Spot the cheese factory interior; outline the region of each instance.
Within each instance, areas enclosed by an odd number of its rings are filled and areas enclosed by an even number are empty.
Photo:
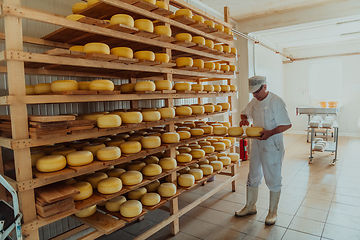
[[[129,239],[246,240],[268,239],[277,240],[360,240],[360,165],[356,151],[360,148],[360,109],[357,104],[360,100],[360,0],[221,0],[1,0],[0,41],[1,54],[0,77],[0,239],[54,240]]]

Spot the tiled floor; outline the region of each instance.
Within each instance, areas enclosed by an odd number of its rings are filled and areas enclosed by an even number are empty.
[[[180,218],[180,233],[171,237],[169,225],[148,239],[179,239],[183,240],[204,239],[241,239],[245,240],[266,239],[298,240],[302,239],[309,240],[323,239],[360,240],[360,165],[358,151],[360,147],[360,138],[340,137],[340,142],[338,156],[339,160],[335,167],[329,163],[334,157],[329,153],[316,153],[312,164],[308,165],[309,146],[304,135],[285,135],[286,152],[282,170],[283,186],[278,212],[278,220],[274,226],[266,226],[264,222],[267,214],[269,191],[264,183],[260,186],[259,197],[257,204],[258,214],[242,218],[235,218],[234,212],[243,207],[246,201],[245,188],[249,162],[242,162],[242,166],[238,170],[241,176],[237,182],[238,189],[235,193],[230,190],[230,185],[220,191]],[[159,209],[148,214],[143,221],[130,225],[111,235],[102,237],[101,239],[120,239],[124,240],[131,239],[147,230],[169,216],[167,212]],[[180,196],[179,201],[180,208],[193,201],[227,178],[226,176],[216,176],[216,181],[204,186],[198,187]]]

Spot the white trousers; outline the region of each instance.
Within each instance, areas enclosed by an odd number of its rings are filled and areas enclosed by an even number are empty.
[[[252,140],[251,150],[250,165],[248,177],[248,181],[247,185],[252,187],[259,186],[261,183],[264,176],[265,178],[265,182],[268,187],[270,191],[277,192],[281,191],[281,179],[282,181],[281,173],[281,169],[285,151],[283,145],[279,146],[275,146],[273,139],[269,138],[268,140],[264,141],[256,140]]]

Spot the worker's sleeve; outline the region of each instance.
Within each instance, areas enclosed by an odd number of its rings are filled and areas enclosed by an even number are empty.
[[[247,105],[243,111],[242,110],[241,115],[246,115],[247,117],[252,119],[252,110],[254,102],[254,99],[252,99]]]
[[[291,124],[291,120],[288,113],[285,102],[281,99],[279,99],[281,98],[277,99],[276,103],[274,103],[274,113],[276,126],[286,125],[290,125]]]

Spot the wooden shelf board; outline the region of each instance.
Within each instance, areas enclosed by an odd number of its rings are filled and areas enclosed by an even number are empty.
[[[137,28],[133,27],[123,24],[115,24],[117,25],[112,25],[107,28],[110,29],[126,33],[135,33],[139,31]]]
[[[158,9],[158,6],[155,5],[151,3],[141,0],[138,1],[132,4],[133,5],[137,7],[141,8],[145,10],[150,11],[157,9]]]
[[[172,13],[174,12],[161,8],[157,8],[157,9],[150,11],[154,13],[165,17],[170,16],[175,13]]]
[[[163,199],[161,199],[159,203],[153,206],[144,206],[143,204],[143,208],[147,209],[148,211],[152,211],[157,209],[161,207],[167,203],[167,201]]]

